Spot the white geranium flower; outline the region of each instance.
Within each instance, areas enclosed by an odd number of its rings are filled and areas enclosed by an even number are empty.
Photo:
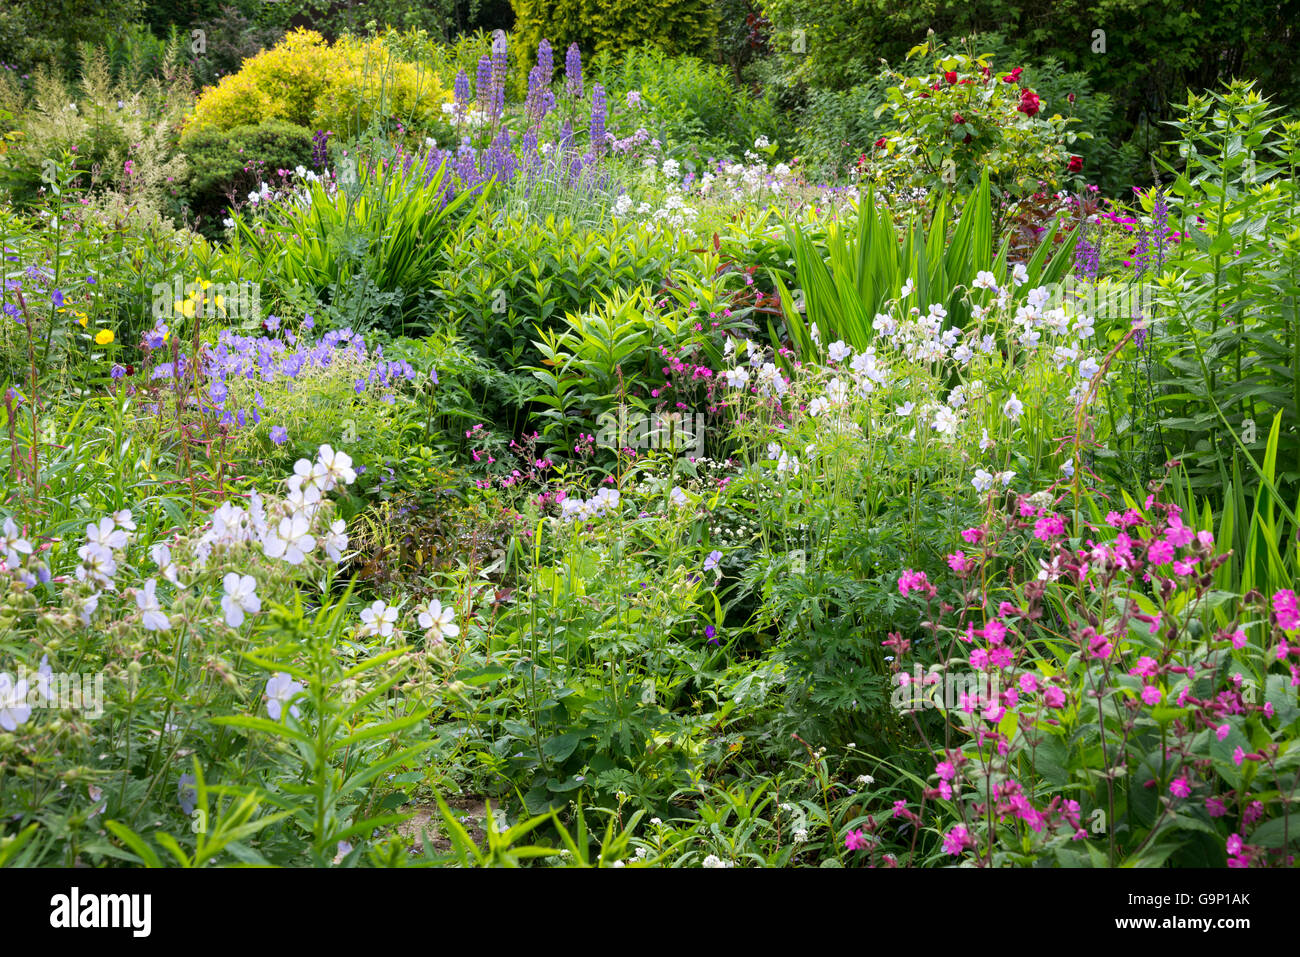
[[[838,363],[846,359],[851,356],[853,350],[849,347],[841,340],[837,340],[830,345],[828,350],[828,354],[830,361]]]
[[[170,627],[170,621],[164,613],[156,594],[156,579],[149,578],[143,584],[143,588],[137,591],[135,596],[137,605],[142,614],[142,623],[144,628],[149,631],[167,631]]]
[[[28,692],[28,683],[26,679],[15,682],[9,673],[0,673],[0,729],[10,732],[16,731],[17,727],[29,719],[32,709],[27,702]]]
[[[977,468],[973,479],[972,484],[976,491],[982,493],[987,492],[992,486],[995,477],[987,471],[981,468]]]
[[[86,528],[86,538],[88,544],[101,546],[111,551],[117,550],[125,547],[128,541],[128,536],[126,531],[116,528],[113,518],[105,516],[96,524],[89,524]]]
[[[939,407],[935,414],[932,425],[934,429],[944,436],[949,437],[956,436],[959,420],[955,412],[946,405]]]
[[[19,534],[19,530],[12,518],[5,518],[3,525],[3,534],[0,538],[0,547],[3,551],[7,562],[11,565],[16,565],[22,562],[22,555],[31,555],[33,550],[30,543]]]
[[[83,581],[93,581],[111,589],[117,568],[116,560],[108,549],[100,545],[88,544],[78,548],[78,555],[82,562],[76,569],[77,579]]]
[[[321,543],[328,557],[336,563],[342,562],[342,553],[347,548],[349,539],[346,533],[346,522],[342,519],[337,519],[331,525],[326,535],[322,538]]]
[[[1014,392],[1003,407],[1004,415],[1013,422],[1019,419],[1023,412],[1023,405]]]
[[[329,444],[321,446],[318,451],[318,464],[323,468],[325,477],[328,481],[327,490],[339,484],[348,485],[352,484],[356,478],[356,474],[352,467],[352,460],[349,455],[341,451],[335,451]]]
[[[290,704],[294,697],[304,691],[304,686],[300,683],[293,680],[287,673],[277,672],[268,680],[265,691],[268,714],[272,720],[280,721],[285,705],[289,705],[288,710],[293,717],[298,718],[300,713],[297,706]]]
[[[421,627],[430,633],[430,637],[439,642],[459,635],[459,628],[454,623],[454,610],[449,606],[444,608],[437,599],[430,601],[426,606],[422,606],[419,612],[418,621]]]
[[[255,613],[261,610],[260,598],[255,594],[256,582],[252,576],[232,572],[225,575],[223,580],[224,594],[220,602],[225,616],[225,623],[232,628],[241,627],[245,619],[245,613]]]
[[[733,389],[744,388],[749,380],[749,372],[743,367],[737,367],[726,371],[725,376],[728,387]]]
[[[281,519],[276,527],[267,537],[264,543],[264,553],[270,558],[280,558],[292,565],[301,564],[305,558],[316,546],[315,538],[309,533],[309,523],[306,517],[301,514],[296,514]]]
[[[388,605],[383,600],[376,600],[370,607],[363,609],[360,616],[363,623],[358,632],[364,636],[375,636],[388,637],[393,635],[398,617],[398,609]]]

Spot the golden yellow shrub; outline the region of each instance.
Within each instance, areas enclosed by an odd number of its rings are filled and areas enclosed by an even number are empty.
[[[330,129],[340,133],[360,133],[377,115],[394,118],[411,128],[437,123],[448,96],[437,75],[417,64],[401,60],[378,38],[367,40],[345,37],[331,46],[316,32],[300,28],[287,36],[278,46],[245,60],[239,72],[204,90],[185,124],[185,133],[211,128],[224,130],[277,118],[311,129]]]

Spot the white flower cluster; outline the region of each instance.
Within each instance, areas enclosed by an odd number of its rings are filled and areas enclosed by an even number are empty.
[[[193,570],[203,571],[216,552],[248,543],[260,547],[266,556],[297,566],[319,547],[335,564],[341,561],[348,542],[345,522],[340,518],[324,529],[316,528],[324,493],[356,480],[350,457],[325,445],[320,447],[315,463],[300,459],[288,481],[289,493],[285,498],[267,503],[254,491],[245,509],[227,501],[216,510],[197,538],[192,539]],[[130,510],[121,510],[86,526],[86,541],[77,551],[76,579],[95,588],[78,602],[82,623],[89,626],[99,608],[102,592],[116,590],[118,570],[125,563],[124,552],[136,527]],[[261,610],[255,577],[233,570],[224,575],[221,602],[224,623],[233,629],[242,626],[247,615]],[[134,596],[144,630],[166,632],[172,625],[158,592],[158,576],[144,579]],[[148,553],[160,577],[182,591],[187,588],[169,544],[158,541]],[[17,556],[28,543],[17,538],[11,521],[5,524],[3,546]]]
[[[621,497],[617,490],[610,488],[601,488],[594,496],[585,500],[575,496],[566,497],[561,503],[561,519],[567,521],[586,521],[599,516],[619,505]]]

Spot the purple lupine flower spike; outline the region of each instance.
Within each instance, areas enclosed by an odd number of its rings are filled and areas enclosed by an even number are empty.
[[[565,89],[569,96],[579,100],[583,95],[583,84],[581,55],[577,44],[573,42],[567,50],[565,64],[566,78]]]
[[[598,83],[592,87],[591,118],[589,131],[590,147],[592,154],[598,156],[603,151],[605,144],[605,128],[607,109],[605,92],[603,86]]]

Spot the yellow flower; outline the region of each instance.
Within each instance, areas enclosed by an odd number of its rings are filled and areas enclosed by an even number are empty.
[[[76,312],[77,319],[76,320],[83,328],[87,328],[87,322],[88,318],[86,313],[82,312]]]
[[[97,333],[95,337],[95,342],[99,345],[104,346],[112,343],[115,338],[113,331],[105,329]]]

